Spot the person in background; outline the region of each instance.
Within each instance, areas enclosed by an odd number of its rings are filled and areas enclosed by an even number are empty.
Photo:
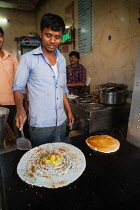
[[[63,20],[60,16],[53,14],[48,13],[44,15],[41,19],[40,28],[40,35],[42,42],[40,46],[32,51],[22,55],[16,75],[14,84],[13,88],[17,109],[16,117],[15,118],[16,122],[16,126],[21,130],[22,129],[27,117],[23,105],[23,93],[27,84],[28,91],[29,105],[29,117],[30,123],[29,127],[30,133],[30,139],[33,147],[43,144],[58,141],[56,142],[63,141],[66,135],[66,121],[70,127],[74,123],[74,118],[71,111],[67,97],[68,91],[66,85],[66,62],[64,57],[57,48],[60,44],[62,35],[65,29],[65,25]]]
[[[14,82],[14,78],[18,65],[18,61],[16,57],[7,51],[3,49],[4,39],[4,32],[2,28],[0,26],[0,106],[3,106],[9,109],[10,112],[9,113],[7,122],[13,132],[15,132],[14,119],[16,112],[16,108],[13,91],[12,90],[12,86]],[[16,133],[15,134],[16,136]]]
[[[79,64],[80,56],[79,52],[75,51],[73,51],[69,53],[69,59],[71,64],[66,67],[67,75],[67,86],[70,94],[78,95],[83,87],[84,85],[85,87],[86,77],[86,71],[85,67],[81,64]]]

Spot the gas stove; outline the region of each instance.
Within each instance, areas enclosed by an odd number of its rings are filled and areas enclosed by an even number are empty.
[[[106,129],[109,131],[113,130],[115,128],[121,123],[127,119],[128,119],[129,115],[130,108],[130,104],[124,103],[126,104],[116,105],[104,105],[98,102],[98,100],[94,99],[94,95],[90,94],[82,95],[81,95],[77,98],[69,101],[75,120],[75,122],[72,127],[72,129],[77,130],[81,133],[83,134]]]
[[[97,101],[99,100],[94,99],[94,95],[88,94],[84,94],[82,95],[81,95],[77,98],[73,99],[71,102],[75,102],[75,106],[76,104],[79,108],[83,108],[85,110],[89,110],[87,111],[100,109],[104,108],[104,105],[101,104]]]

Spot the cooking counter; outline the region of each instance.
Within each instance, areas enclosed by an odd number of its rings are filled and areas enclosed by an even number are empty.
[[[62,188],[54,189],[50,189],[37,187],[33,187],[23,182],[18,176],[16,170],[19,160],[26,151],[17,150],[2,154],[0,154],[1,184],[2,198],[3,204],[2,209],[5,210],[27,210],[25,209],[34,210],[44,209],[51,210],[80,210],[85,209],[89,210],[110,209],[134,209],[134,206],[140,205],[140,149],[135,147],[125,140],[117,133],[111,133],[111,135],[120,141],[120,148],[117,152],[106,154],[94,151],[85,144],[85,139],[91,135],[104,134],[110,134],[105,130],[96,132],[67,139],[67,143],[70,143],[81,149],[85,156],[86,160],[86,168],[82,175],[74,182],[69,185]]]
[[[113,130],[117,128],[118,128],[122,130],[124,137],[126,134],[126,128],[124,131],[119,127],[124,127],[124,125],[128,124],[128,121],[130,109],[130,104],[126,103],[118,105],[105,105],[101,104],[97,101],[92,100],[92,97],[89,97],[85,96],[88,98],[77,98],[73,100],[69,100],[70,106],[75,119],[75,121],[72,127],[73,130],[77,130],[82,134],[94,132],[100,130],[106,129],[111,132]]]

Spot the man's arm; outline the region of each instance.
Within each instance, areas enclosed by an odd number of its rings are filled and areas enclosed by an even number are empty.
[[[63,100],[65,108],[67,112],[68,122],[68,126],[70,126],[74,123],[74,119],[70,106],[68,101],[67,96],[66,94],[63,94]]]
[[[23,106],[23,93],[17,90],[14,91],[14,95],[17,111],[15,118],[16,124],[16,125],[19,129],[20,130],[22,129],[27,118],[25,110]]]
[[[68,87],[72,87],[81,86],[85,86],[85,84],[80,82],[75,82],[77,83],[71,83],[67,84]]]

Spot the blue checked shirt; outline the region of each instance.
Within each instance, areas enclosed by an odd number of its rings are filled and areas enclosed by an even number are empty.
[[[63,94],[68,92],[66,85],[66,64],[65,59],[60,52],[56,48],[55,52],[57,57],[58,76],[58,80],[56,82],[55,74],[47,59],[43,54],[41,46],[32,51],[21,56],[21,57],[18,69],[16,73],[13,87],[13,91],[18,90],[23,93],[25,89],[27,83],[29,98],[29,105],[30,125],[34,127],[47,127],[58,126],[62,124],[66,119],[66,115],[64,110],[63,99]]]

